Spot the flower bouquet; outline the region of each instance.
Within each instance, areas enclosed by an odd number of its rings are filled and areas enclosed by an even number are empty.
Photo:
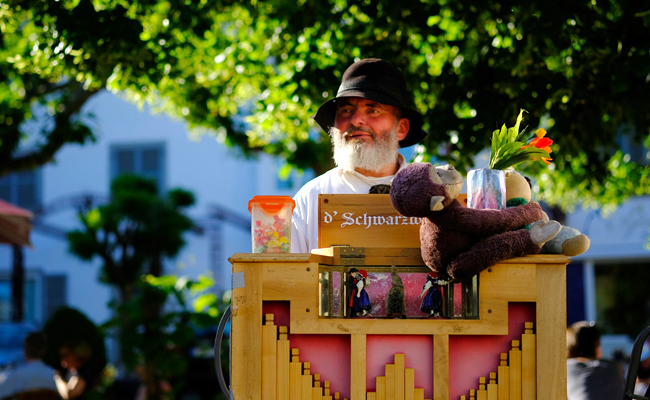
[[[526,161],[533,161],[540,159],[548,165],[551,160],[550,156],[552,140],[545,137],[546,132],[542,127],[526,138],[525,130],[519,131],[524,111],[522,108],[513,127],[509,128],[504,125],[493,132],[489,165],[489,169],[479,169],[468,171],[468,207],[482,209],[500,209],[505,208],[506,199],[505,186],[505,169],[519,164]]]
[[[489,163],[489,168],[501,170],[514,166],[526,161],[533,161],[539,159],[549,165],[551,160],[550,156],[552,140],[545,137],[546,131],[542,128],[537,129],[535,133],[524,139],[525,131],[519,132],[519,128],[522,120],[524,111],[522,108],[518,116],[514,127],[506,128],[505,123],[500,130],[495,130],[492,135],[491,153]]]

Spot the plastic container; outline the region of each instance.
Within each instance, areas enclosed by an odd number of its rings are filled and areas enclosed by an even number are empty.
[[[251,222],[252,242],[252,249],[253,253],[290,253],[292,213],[295,206],[295,202],[290,196],[255,196],[249,201],[248,206],[249,212],[252,216]]]

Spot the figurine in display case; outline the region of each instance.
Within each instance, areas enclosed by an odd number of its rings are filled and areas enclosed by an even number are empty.
[[[436,272],[432,271],[427,274],[427,279],[418,298],[418,299],[423,298],[420,308],[421,311],[431,317],[443,317],[443,302],[442,291],[439,285],[447,283],[447,281],[439,280]]]
[[[391,267],[391,285],[386,298],[386,310],[387,318],[406,318],[405,290],[403,281],[399,275],[394,265]]]
[[[369,284],[367,271],[363,270],[358,270],[355,268],[351,268],[347,282],[348,289],[350,294],[349,297],[348,306],[350,310],[350,317],[362,317],[369,316],[372,306],[370,299],[365,289]]]

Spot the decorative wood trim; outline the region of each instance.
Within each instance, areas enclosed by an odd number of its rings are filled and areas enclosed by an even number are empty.
[[[362,382],[362,385],[351,385],[350,392],[351,400],[365,400],[366,394],[365,381],[366,383],[366,356],[367,348],[366,335],[362,334],[353,334],[351,337],[351,363],[350,382]]]
[[[433,399],[449,399],[449,335],[433,335]]]

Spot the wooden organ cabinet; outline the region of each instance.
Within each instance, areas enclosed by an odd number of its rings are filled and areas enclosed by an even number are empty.
[[[420,310],[420,295],[429,271],[422,261],[419,251],[419,221],[406,219],[395,212],[387,195],[322,195],[320,200],[319,247],[310,254],[235,254],[230,258],[233,268],[231,339],[231,391],[235,400],[421,400],[428,399],[525,400],[566,399],[566,265],[570,259],[561,255],[534,255],[508,260],[483,271],[470,282],[442,286],[443,300],[443,317],[430,317]],[[367,272],[369,284],[366,288],[372,304],[370,316],[350,317],[348,279],[353,268]],[[401,318],[388,318],[386,298],[395,283],[393,269],[402,282],[406,311]]]

